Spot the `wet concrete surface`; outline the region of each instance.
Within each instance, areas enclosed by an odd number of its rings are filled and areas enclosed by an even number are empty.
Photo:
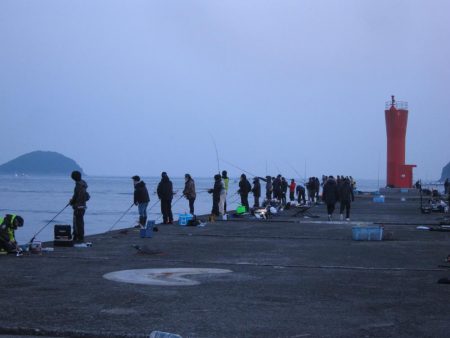
[[[52,252],[21,257],[0,256],[2,301],[2,314],[0,318],[0,333],[6,335],[62,337],[144,337],[154,330],[176,333],[185,337],[448,337],[450,304],[450,285],[437,284],[438,279],[450,276],[450,268],[439,267],[450,252],[450,232],[416,230],[416,225],[439,224],[444,214],[421,215],[417,199],[386,199],[386,203],[373,203],[369,197],[358,197],[352,207],[351,222],[327,221],[323,204],[313,207],[309,211],[315,218],[293,217],[296,209],[288,210],[268,221],[244,219],[217,222],[201,227],[160,226],[152,239],[140,239],[138,230],[130,229],[126,235],[117,231],[88,238],[94,245],[90,248],[57,248]],[[152,268],[206,268],[231,270],[232,273],[190,276],[200,285],[184,286],[153,286],[117,282],[103,278],[103,274],[123,270]],[[390,240],[365,242],[352,241],[352,225],[383,223]],[[143,254],[132,248],[135,243],[151,254]]]

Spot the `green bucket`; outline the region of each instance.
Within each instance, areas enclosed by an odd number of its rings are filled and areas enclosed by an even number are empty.
[[[246,207],[242,205],[238,206],[236,210],[236,214],[242,214],[246,212]]]

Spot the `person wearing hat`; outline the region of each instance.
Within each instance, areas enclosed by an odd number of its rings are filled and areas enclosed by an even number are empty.
[[[134,188],[134,204],[138,206],[139,218],[139,224],[135,227],[145,228],[147,220],[147,206],[150,201],[149,194],[144,181],[142,181],[138,175],[132,177]]]
[[[15,239],[15,231],[19,227],[23,227],[24,221],[22,217],[17,215],[11,214],[7,214],[4,218],[0,217],[0,250],[9,253],[20,254],[22,251],[18,245]]]
[[[194,215],[194,203],[196,198],[196,194],[195,183],[190,174],[185,174],[185,186],[183,192],[183,194],[189,202],[189,206],[190,214]]]
[[[74,212],[73,217],[73,238],[74,242],[79,243],[84,243],[84,215],[87,208],[86,203],[90,198],[90,196],[87,191],[88,184],[82,179],[82,175],[80,171],[74,171],[71,173],[71,177],[75,182],[74,194],[68,203],[72,206]]]
[[[162,172],[161,176],[161,180],[158,185],[157,190],[157,194],[161,202],[161,212],[163,216],[163,224],[173,224],[173,216],[171,208],[172,201],[174,193],[173,192],[173,186],[166,172]]]

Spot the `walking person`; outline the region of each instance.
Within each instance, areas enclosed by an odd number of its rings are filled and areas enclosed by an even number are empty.
[[[344,208],[346,211],[346,221],[350,221],[350,212],[351,204],[354,200],[354,195],[351,183],[349,178],[345,178],[339,191],[340,211],[340,219],[343,220],[343,214]]]
[[[141,180],[139,176],[135,174],[132,178],[134,186],[134,205],[138,205],[139,219],[139,225],[135,226],[137,228],[139,227],[144,229],[147,221],[147,209],[150,199],[149,194],[145,182]]]
[[[291,179],[291,181],[289,187],[289,197],[291,202],[295,200],[295,194],[296,184],[294,179]]]
[[[160,200],[161,208],[161,212],[163,216],[163,224],[173,224],[173,216],[171,208],[172,201],[174,193],[173,192],[173,186],[166,172],[162,172],[161,176],[161,180],[158,185],[157,190],[157,195]]]
[[[338,187],[337,189],[337,184],[333,176],[329,176],[329,177],[323,188],[323,191],[322,198],[325,203],[327,207],[328,219],[330,221],[332,220],[332,216],[335,209],[335,205],[339,198]]]
[[[227,175],[227,171],[225,170],[223,170],[222,173],[222,181],[224,185],[225,191],[224,202],[224,206],[223,211],[224,209],[224,214],[226,213],[227,209],[227,205],[226,200],[228,193],[229,183],[229,179]]]
[[[195,215],[194,212],[194,203],[196,198],[196,194],[195,183],[190,174],[185,174],[185,186],[183,192],[183,194],[188,201],[189,203],[189,211],[191,215]]]
[[[254,177],[253,182],[253,187],[251,191],[253,192],[254,198],[254,208],[260,208],[259,199],[261,195],[261,187],[260,182],[258,177]]]
[[[80,171],[74,171],[71,173],[71,177],[75,182],[74,192],[72,197],[69,202],[73,209],[73,238],[74,242],[79,243],[84,243],[84,217],[87,207],[86,203],[90,197],[87,191],[88,184],[82,179],[82,175]]]
[[[251,185],[247,179],[245,174],[242,174],[240,178],[238,194],[239,192],[241,199],[241,204],[246,207],[246,211],[248,211],[249,210],[248,195],[252,189]]]

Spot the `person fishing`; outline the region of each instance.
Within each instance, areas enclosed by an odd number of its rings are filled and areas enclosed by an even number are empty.
[[[261,180],[265,182],[266,182],[266,200],[267,202],[271,200],[272,198],[272,180],[271,176],[267,175],[265,178],[261,177],[257,177]]]
[[[296,188],[297,198],[299,204],[306,204],[305,187],[299,183]]]
[[[183,196],[188,200],[189,204],[189,211],[191,215],[195,215],[194,212],[194,203],[196,198],[196,194],[195,183],[190,174],[185,174],[185,186],[183,192]]]
[[[163,224],[173,224],[173,216],[171,207],[173,196],[174,195],[173,190],[173,186],[166,172],[162,172],[161,176],[161,180],[158,185],[157,190],[157,194],[161,202],[161,212],[163,216]]]
[[[74,242],[79,243],[84,243],[84,218],[85,212],[87,208],[86,202],[91,198],[87,191],[88,184],[82,179],[82,175],[80,171],[74,171],[71,173],[71,177],[75,182],[74,192],[72,197],[69,202],[73,209],[73,238]]]
[[[280,174],[273,180],[272,184],[273,188],[273,197],[279,201],[283,200],[282,199],[282,187],[281,176]]]
[[[138,205],[139,219],[139,224],[135,227],[145,228],[147,220],[147,207],[150,200],[149,194],[145,182],[137,175],[132,177],[134,188],[134,205]]]
[[[258,177],[254,177],[253,180],[253,187],[251,191],[253,192],[254,198],[254,208],[260,208],[259,199],[261,195],[261,187],[260,182]]]
[[[295,199],[295,194],[296,184],[294,179],[291,179],[291,181],[289,187],[289,198],[292,203]]]
[[[286,205],[286,202],[287,196],[286,196],[288,188],[288,184],[285,178],[283,177],[281,177],[281,197],[282,205]]]
[[[24,223],[24,219],[20,216],[12,214],[6,214],[4,218],[0,217],[0,251],[7,252],[8,254],[12,254],[21,255],[22,249],[19,247],[15,238],[15,231],[18,227],[22,227]]]
[[[225,214],[227,210],[227,205],[226,200],[228,192],[229,183],[229,179],[227,175],[227,171],[225,170],[223,170],[222,173],[222,181],[224,185],[224,187],[225,193],[223,197],[224,197],[223,206],[223,213]]]
[[[213,223],[219,215],[219,204],[221,192],[223,188],[223,185],[221,179],[221,175],[217,174],[214,177],[214,186],[213,188],[208,190],[208,193],[212,194],[212,203],[213,201],[211,213],[209,220]]]
[[[248,195],[252,189],[251,185],[247,179],[245,174],[242,174],[240,178],[238,194],[239,192],[241,199],[241,204],[245,207],[247,211],[250,209],[248,199]]]

